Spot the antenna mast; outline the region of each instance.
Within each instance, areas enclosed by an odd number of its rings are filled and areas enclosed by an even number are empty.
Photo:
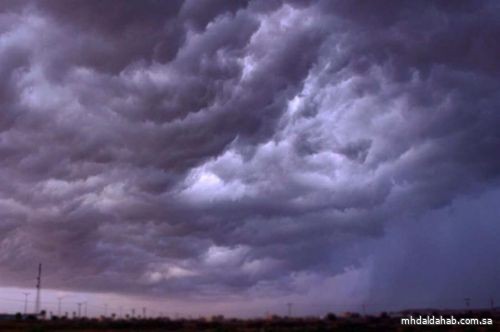
[[[40,308],[41,284],[41,280],[42,264],[40,263],[39,262],[38,271],[36,290],[36,296],[35,309],[35,313],[36,315],[40,314]]]

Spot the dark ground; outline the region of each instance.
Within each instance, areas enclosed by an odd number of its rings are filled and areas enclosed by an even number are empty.
[[[495,323],[491,326],[401,326],[400,318],[390,317],[386,315],[362,317],[358,315],[339,318],[332,315],[324,319],[314,318],[295,318],[291,319],[276,317],[268,319],[241,320],[233,319],[221,319],[214,321],[209,321],[200,319],[194,320],[170,320],[166,319],[128,320],[99,320],[95,319],[75,320],[10,320],[0,321],[0,332],[20,331],[33,332],[58,331],[69,331],[90,332],[97,331],[108,332],[121,331],[125,332],[146,331],[154,332],[165,331],[190,331],[223,332],[229,331],[248,332],[313,331],[317,332],[324,331],[500,331],[500,319],[487,314],[483,317],[493,318]],[[476,315],[464,315],[464,317],[481,317]]]

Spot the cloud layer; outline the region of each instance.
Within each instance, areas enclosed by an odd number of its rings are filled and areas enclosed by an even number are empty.
[[[445,4],[429,2],[292,1],[68,1],[4,2],[0,18],[0,276],[3,285],[29,286],[34,266],[41,260],[50,272],[46,278],[47,287],[89,291],[217,298],[238,294],[264,294],[293,291],[295,283],[305,276],[332,276],[361,265],[370,255],[363,243],[383,236],[386,222],[418,217],[434,209],[448,205],[455,197],[496,185],[500,171],[500,107],[499,6],[493,2],[456,2]]]

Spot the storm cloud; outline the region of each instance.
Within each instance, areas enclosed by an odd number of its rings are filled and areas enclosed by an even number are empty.
[[[239,294],[292,293],[297,280],[305,276],[332,277],[352,268],[362,268],[371,255],[371,241],[383,240],[389,223],[403,233],[431,211],[449,206],[457,198],[497,188],[500,171],[500,101],[499,60],[500,8],[496,2],[358,1],[49,1],[1,2],[0,27],[0,281],[3,286],[28,286],[38,261],[53,272],[45,277],[48,288],[84,291],[217,298]],[[374,283],[384,283],[390,250],[377,250],[381,256],[373,260]],[[453,222],[440,223],[454,235],[462,232]],[[456,241],[438,238],[446,248],[456,248]]]

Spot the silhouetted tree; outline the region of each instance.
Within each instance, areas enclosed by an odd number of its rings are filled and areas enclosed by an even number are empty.
[[[329,313],[326,315],[326,319],[329,321],[335,321],[337,320],[337,316],[333,313],[329,312],[331,313]]]
[[[383,312],[380,314],[380,318],[386,319],[390,317],[389,316],[387,312]]]

